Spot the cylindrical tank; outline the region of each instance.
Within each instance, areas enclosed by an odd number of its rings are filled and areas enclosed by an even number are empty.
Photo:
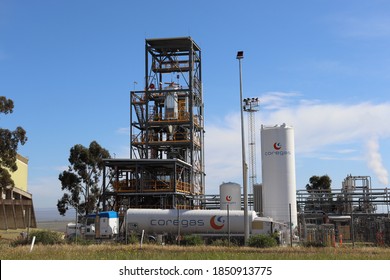
[[[227,182],[229,183],[222,183],[220,186],[220,209],[223,210],[227,210],[227,206],[229,205],[229,210],[241,210],[241,187],[239,184],[231,182]]]
[[[352,177],[353,176],[350,176],[346,177],[342,183],[343,188],[344,192],[350,193],[354,192],[355,188],[356,190],[355,182]]]
[[[289,205],[291,205],[291,221],[294,228],[297,224],[296,189],[295,158],[294,137],[294,131],[292,127],[283,124],[274,126],[261,126],[261,133],[262,176],[263,190],[263,206],[264,216],[268,216],[279,222],[289,223],[290,219],[290,214]]]
[[[229,219],[227,210],[188,210],[166,209],[128,209],[126,219],[127,229],[141,232],[143,229],[148,234],[205,234],[209,233],[214,234],[224,234],[228,233],[229,229],[231,234],[244,234],[244,211],[236,211],[238,210],[229,211]],[[255,211],[248,213],[250,224],[257,217]]]
[[[166,93],[164,104],[165,110],[165,119],[177,119],[178,117],[178,97],[177,92],[171,91],[173,92],[170,92]],[[178,89],[178,87],[172,84],[164,88],[166,90],[173,90]]]

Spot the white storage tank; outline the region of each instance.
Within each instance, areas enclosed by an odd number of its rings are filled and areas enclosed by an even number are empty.
[[[289,203],[291,206],[291,220],[293,228],[297,225],[296,190],[295,158],[294,137],[294,131],[292,127],[284,125],[268,126],[261,125],[261,148],[262,168],[263,200],[263,214],[283,223],[289,223],[290,219],[289,210]]]
[[[175,234],[180,232],[180,234],[227,234],[230,228],[230,234],[244,235],[244,211],[236,211],[238,210],[229,211],[229,219],[227,211],[219,210],[188,210],[166,209],[128,209],[127,212],[126,219],[127,229],[131,231],[142,232],[143,229],[148,234]],[[250,225],[253,221],[257,216],[254,211],[248,211]]]
[[[231,182],[227,182],[229,183],[222,183],[220,186],[220,209],[223,210],[227,210],[227,206],[229,205],[229,210],[241,210],[241,187],[239,184]]]

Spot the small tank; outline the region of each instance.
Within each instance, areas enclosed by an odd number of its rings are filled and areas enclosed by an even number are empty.
[[[165,110],[165,119],[169,120],[172,119],[177,119],[178,117],[178,97],[177,92],[173,91],[166,93],[164,104]],[[168,90],[173,90],[178,89],[178,86],[174,84],[171,84],[163,89]]]
[[[220,209],[223,210],[227,210],[228,204],[229,206],[229,210],[241,210],[241,186],[238,184],[233,182],[229,182],[227,183],[222,183],[220,186]]]

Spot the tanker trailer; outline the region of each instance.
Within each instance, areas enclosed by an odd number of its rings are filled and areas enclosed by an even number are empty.
[[[140,233],[143,229],[147,235],[182,235],[197,234],[205,236],[226,236],[230,233],[233,236],[244,236],[244,211],[240,210],[233,210],[229,211],[229,216],[227,210],[188,210],[166,209],[128,209],[126,217],[127,231]],[[272,219],[262,217],[258,217],[254,211],[249,211],[248,215],[249,217],[250,232],[253,234],[272,233]]]

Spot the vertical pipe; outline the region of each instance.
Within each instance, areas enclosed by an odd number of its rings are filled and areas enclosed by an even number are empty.
[[[177,243],[180,247],[181,232],[180,225],[181,224],[180,219],[180,211],[178,207],[176,206],[177,210],[177,214],[178,226],[178,230]]]
[[[192,41],[190,41],[189,49],[188,52],[189,70],[188,74],[189,78],[188,83],[189,95],[189,99],[190,133],[190,158],[189,162],[191,165],[191,169],[190,167],[191,172],[190,176],[191,187],[191,191],[193,192],[197,192],[196,188],[195,190],[196,185],[195,178],[196,177],[195,172],[194,161],[195,153],[194,148],[195,150],[194,139],[195,128],[194,121],[194,97],[195,99],[193,85],[194,81],[193,77],[194,73],[193,69],[193,65],[194,47]]]
[[[353,211],[351,214],[351,223],[352,239],[352,245],[354,249],[355,246],[355,240],[354,231],[355,233],[354,226],[354,220]]]
[[[201,55],[201,51],[202,50],[198,49],[198,73],[200,89],[200,93],[201,105],[200,109],[201,115],[201,166],[202,170],[201,171],[201,181],[202,181],[201,185],[201,189],[200,193],[203,194],[205,193],[205,162],[204,141],[204,136],[205,132],[204,127],[204,111],[203,92],[202,71],[202,65],[201,60],[202,62]]]
[[[227,217],[228,233],[228,247],[230,247],[231,234],[230,233],[231,229],[230,231],[230,205],[228,201],[227,206]]]
[[[386,202],[387,206],[388,218],[390,218],[389,205],[389,198],[388,189],[386,186],[386,198],[387,204]]]
[[[27,240],[29,240],[30,229],[31,225],[31,216],[32,204],[29,208],[28,206],[28,220],[27,235]]]
[[[106,168],[104,165],[103,170],[103,180],[102,184],[103,188],[102,193],[102,207],[103,211],[105,211],[106,203],[106,198],[105,194],[106,188]]]
[[[130,151],[129,149],[130,155],[130,159],[134,158],[133,157],[132,153],[133,147],[132,141],[133,127],[133,123],[132,125],[133,119],[132,121],[133,110],[132,106],[133,100],[133,96],[134,92],[130,92]]]
[[[124,219],[125,233],[125,244],[128,244],[128,232],[127,217],[127,211],[126,211]]]
[[[143,131],[142,136],[145,136],[145,144],[143,144],[144,153],[143,158],[148,159],[149,159],[149,124],[148,120],[149,116],[149,81],[148,70],[149,64],[148,66],[149,49],[150,51],[147,40],[145,40],[145,91],[144,95],[145,101],[145,118],[144,116],[145,123],[143,124],[144,128],[144,133]]]
[[[290,238],[290,246],[292,247],[293,240],[292,229],[292,223],[291,208],[291,203],[289,203],[289,222]]]

